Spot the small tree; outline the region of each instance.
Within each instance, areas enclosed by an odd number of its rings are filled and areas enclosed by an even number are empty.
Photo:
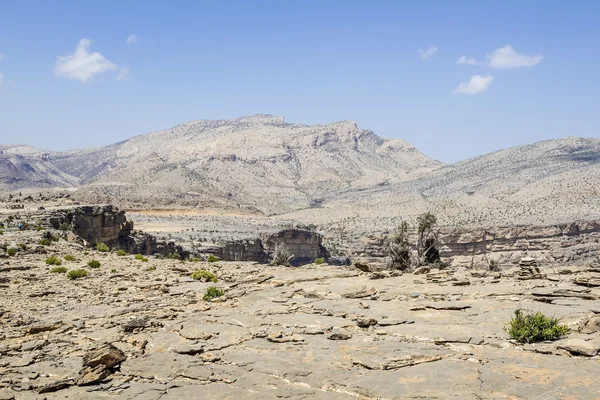
[[[271,265],[286,266],[290,266],[291,261],[294,257],[284,245],[278,244],[275,248],[272,256]]]
[[[408,270],[411,266],[411,254],[409,239],[409,224],[405,221],[403,221],[398,227],[395,234],[392,237],[390,241],[389,250],[392,267],[402,270]]]
[[[417,244],[417,262],[418,266],[429,264],[433,264],[440,261],[440,257],[439,252],[436,247],[435,247],[438,241],[438,236],[434,229],[437,224],[437,219],[435,215],[430,212],[426,212],[417,217],[417,237],[418,235]]]

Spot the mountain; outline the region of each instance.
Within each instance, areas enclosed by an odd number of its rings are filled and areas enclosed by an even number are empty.
[[[125,207],[183,206],[249,210],[272,215],[331,224],[344,219],[352,232],[368,231],[375,225],[380,229],[392,229],[400,218],[411,219],[425,211],[434,211],[443,224],[456,226],[471,225],[503,225],[519,223],[549,223],[600,216],[600,140],[571,137],[509,148],[447,166],[428,158],[407,142],[399,139],[383,139],[371,131],[358,128],[351,120],[322,125],[287,124],[283,118],[269,115],[256,115],[229,120],[189,122],[172,128],[143,135],[105,147],[57,152],[44,151],[28,146],[0,146],[0,190],[7,191],[33,187],[77,187],[74,195],[79,201],[94,203],[113,202]]]
[[[445,165],[415,179],[393,183],[385,187],[376,187],[333,199],[320,210],[302,210],[291,213],[287,217],[305,220],[310,219],[334,222],[348,217],[352,217],[352,223],[345,228],[356,233],[369,232],[369,228],[375,225],[384,230],[394,229],[400,219],[413,220],[420,212],[433,211],[442,224],[453,226],[503,226],[517,224],[553,223],[600,217],[600,139],[570,137],[564,139],[550,140],[522,146],[517,146],[449,165]]]
[[[117,199],[118,203],[128,206],[169,205],[240,207],[272,214],[317,205],[336,194],[366,189],[414,179],[440,167],[441,163],[428,158],[407,142],[380,138],[371,131],[360,129],[351,120],[315,126],[286,123],[283,118],[266,115],[257,115],[230,120],[189,122],[170,129],[139,136],[107,147],[63,152],[44,152],[30,148],[23,148],[23,152],[29,154],[30,176],[20,172],[23,163],[7,169],[6,175],[23,176],[18,185],[8,180],[2,185],[8,190],[24,187],[79,186],[77,196],[85,201],[98,202]],[[46,180],[39,179],[47,170]],[[8,162],[0,154],[1,163]]]
[[[49,161],[50,153],[29,146],[9,145],[0,145],[0,187],[3,191],[14,190],[33,187],[68,187],[77,185],[79,180],[70,174],[66,173]]]

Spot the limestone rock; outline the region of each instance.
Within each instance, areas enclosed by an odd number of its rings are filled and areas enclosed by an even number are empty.
[[[600,349],[600,345],[599,344],[581,339],[569,339],[564,342],[560,343],[557,348],[566,350],[572,354],[576,355],[580,355],[588,357],[592,357],[596,355]]]
[[[108,369],[112,368],[117,365],[126,360],[125,354],[120,350],[109,343],[105,343],[96,349],[88,353],[84,356],[83,363],[84,367],[89,367],[94,368],[101,365]]]

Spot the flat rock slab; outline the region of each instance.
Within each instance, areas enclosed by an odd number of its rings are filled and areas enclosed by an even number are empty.
[[[436,303],[431,303],[425,304],[422,306],[428,309],[441,310],[448,310],[453,311],[460,310],[464,310],[472,307],[471,304],[460,303],[446,302],[440,302]]]
[[[600,344],[596,342],[588,341],[581,339],[568,339],[563,342],[557,344],[557,348],[566,350],[570,353],[574,355],[579,355],[588,357],[592,357],[596,355],[600,349]]]

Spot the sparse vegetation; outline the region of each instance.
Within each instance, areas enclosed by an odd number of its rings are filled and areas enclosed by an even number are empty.
[[[207,301],[211,301],[216,298],[220,297],[224,295],[224,293],[223,289],[213,286],[211,286],[207,288],[203,297],[203,300]]]
[[[62,264],[62,262],[60,258],[54,255],[51,256],[47,258],[46,257],[45,263],[48,265],[54,265],[58,266]]]
[[[325,263],[325,259],[322,257],[315,259],[314,263],[318,265],[320,265],[324,263]]]
[[[75,257],[73,256],[74,255],[68,254],[64,256],[64,260],[69,261],[75,261]]]
[[[200,258],[196,257],[191,260],[193,262],[200,262],[201,260]]]
[[[74,280],[88,276],[88,271],[83,269],[74,269],[76,270],[72,270],[68,271],[66,275],[69,280]]]
[[[44,229],[41,225],[37,225],[35,229],[37,232],[44,230]]]
[[[409,237],[409,226],[406,221],[402,221],[390,241],[390,245],[389,250],[392,267],[401,270],[407,270],[411,268],[412,259],[411,259]]]
[[[52,242],[56,242],[60,240],[60,238],[56,235],[55,235],[50,231],[44,231],[41,238],[39,242],[40,245],[49,246]]]
[[[61,223],[58,229],[62,231],[70,231],[72,229],[71,225],[66,223]]]
[[[434,264],[440,261],[439,251],[435,246],[437,242],[437,234],[434,230],[434,228],[437,224],[437,217],[430,212],[426,212],[417,217],[417,231],[418,239],[417,244],[418,266],[423,265]]]
[[[87,264],[87,266],[91,268],[95,268],[95,269],[100,267],[101,265],[100,261],[93,259],[94,260],[90,260]]]
[[[181,260],[181,255],[179,253],[175,252],[175,253],[170,254],[169,253],[168,258],[172,259]]]
[[[568,325],[560,324],[557,318],[548,317],[540,312],[527,312],[521,309],[517,309],[514,316],[505,328],[511,338],[520,343],[532,343],[550,340],[555,340],[566,335],[569,331]]]
[[[211,263],[220,261],[220,258],[215,256],[211,254],[207,258],[207,262],[210,262]]]
[[[489,270],[495,272],[499,272],[501,269],[499,264],[498,261],[494,260],[489,260],[488,266]]]
[[[109,271],[112,273],[117,273],[117,269],[114,269],[114,268]]]
[[[195,280],[200,280],[204,282],[211,282],[215,283],[218,281],[218,277],[214,274],[209,271],[205,270],[197,270],[192,273],[190,277]]]
[[[109,252],[110,250],[110,248],[104,243],[98,243],[96,246],[96,250],[100,252]]]
[[[118,250],[116,254],[121,257],[123,256],[127,256],[128,254],[127,252],[121,249],[119,250]]]
[[[27,245],[24,243],[20,243],[16,246],[23,250],[26,250],[27,249]]]
[[[154,271],[156,270],[156,266],[151,266],[147,268],[147,271]]]
[[[7,255],[11,257],[15,256],[17,253],[17,249],[13,247],[11,247],[6,250]]]
[[[286,247],[282,245],[277,245],[274,250],[272,256],[271,265],[286,266],[291,266],[290,262],[294,257],[294,255],[290,253]]]
[[[58,266],[53,268],[49,271],[52,273],[65,273],[67,272],[67,268],[63,266]]]
[[[137,254],[134,258],[137,260],[139,260],[143,262],[147,262],[148,260],[149,259],[140,254]]]

